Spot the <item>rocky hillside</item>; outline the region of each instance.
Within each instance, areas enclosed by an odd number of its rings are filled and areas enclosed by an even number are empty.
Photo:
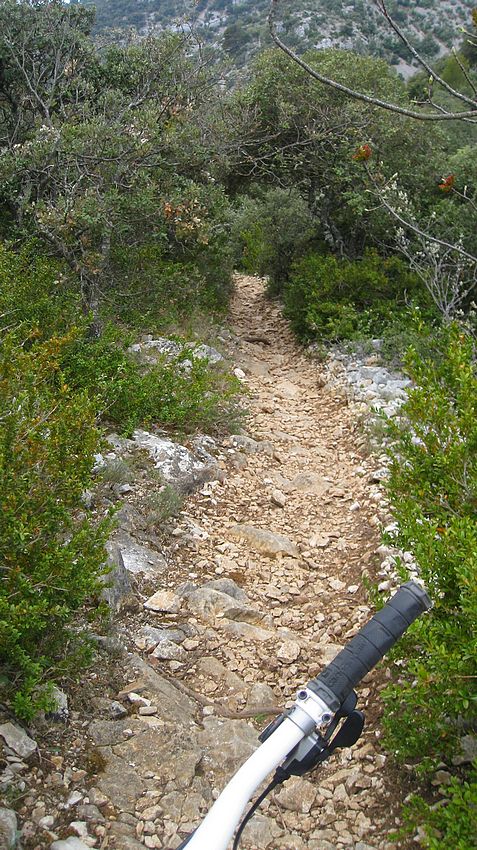
[[[203,41],[221,47],[236,66],[242,66],[269,41],[266,20],[269,0],[161,0],[85,0],[81,0],[97,8],[97,30],[102,31],[111,27],[134,28],[143,34],[179,28],[186,22],[194,25]],[[412,70],[406,50],[382,22],[372,0],[349,0],[345,3],[334,0],[289,0],[283,4],[282,19],[279,26],[290,44],[300,49],[338,47],[385,57],[403,73],[408,74]],[[420,0],[419,4],[406,0],[390,0],[389,7],[395,18],[413,38],[413,42],[429,58],[436,57],[462,38],[458,28],[468,23],[475,0]]]

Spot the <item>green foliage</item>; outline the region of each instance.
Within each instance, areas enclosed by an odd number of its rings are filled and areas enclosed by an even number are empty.
[[[404,833],[413,833],[418,825],[425,834],[422,845],[429,850],[475,850],[477,831],[477,773],[474,768],[467,781],[461,781],[457,778],[453,778],[451,784],[442,790],[446,798],[436,805],[432,805],[416,795],[404,809],[405,826]]]
[[[409,299],[420,299],[424,304],[427,300],[418,281],[407,269],[404,263],[397,257],[382,258],[375,251],[368,251],[361,260],[353,261],[312,253],[295,263],[284,293],[285,313],[298,336],[305,339],[315,337],[325,340],[352,339],[360,335],[379,336],[387,324],[395,319],[396,314],[405,310]]]
[[[38,245],[32,244],[26,247],[19,255],[0,244],[0,306],[1,326],[6,329],[23,325],[27,328],[27,332],[32,329],[46,339],[55,333],[62,332],[72,325],[78,310],[78,300],[67,286],[60,263],[49,258],[45,258],[38,253]]]
[[[2,686],[2,697],[21,717],[28,718],[39,705],[44,705],[45,695],[34,696],[46,676],[50,677],[67,656],[72,663],[76,663],[75,646],[82,642],[72,626],[73,615],[98,589],[102,569],[107,524],[93,522],[77,514],[83,490],[89,485],[93,456],[99,444],[94,407],[85,394],[71,392],[58,365],[64,347],[71,339],[52,338],[49,342],[34,344],[28,339],[21,345],[17,335],[8,333],[2,340],[0,367],[0,573],[0,658],[6,677]]]
[[[437,760],[454,752],[458,735],[458,717],[471,726],[477,719],[477,702],[475,684],[477,669],[475,650],[477,631],[477,436],[477,382],[472,339],[465,336],[457,325],[453,325],[443,331],[438,351],[421,358],[411,349],[407,359],[408,373],[416,384],[402,410],[403,420],[389,427],[394,440],[391,452],[391,470],[388,492],[394,516],[398,524],[397,545],[414,553],[424,582],[434,602],[432,614],[420,619],[400,644],[394,655],[405,661],[398,680],[383,695],[388,708],[386,723],[389,744],[401,759],[410,756]]]
[[[139,425],[160,424],[182,432],[219,430],[235,418],[235,398],[241,384],[218,368],[211,369],[206,360],[193,357],[193,351],[186,349],[172,361],[160,361],[144,370],[125,348],[118,329],[109,326],[99,340],[75,339],[65,351],[61,362],[66,381],[77,391],[87,391],[102,419],[119,428],[122,433],[129,434]]]
[[[257,198],[242,198],[232,225],[232,239],[235,243],[235,251],[238,265],[246,271],[268,276],[269,280],[269,292],[273,295],[280,293],[288,276],[294,257],[300,254],[313,243],[314,232],[313,219],[305,202],[297,191],[275,188],[258,194]]]
[[[184,503],[184,495],[170,485],[166,484],[157,492],[151,493],[147,500],[147,523],[148,527],[154,527],[160,529],[167,520],[178,515]]]

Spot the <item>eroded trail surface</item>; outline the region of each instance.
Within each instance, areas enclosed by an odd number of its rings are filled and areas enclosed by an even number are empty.
[[[249,390],[247,435],[227,439],[218,459],[228,472],[221,482],[210,482],[189,499],[175,531],[175,556],[161,582],[156,612],[145,609],[129,662],[130,685],[142,700],[138,713],[121,720],[99,720],[88,731],[106,762],[88,799],[107,813],[103,846],[132,850],[142,847],[174,848],[197,822],[227,778],[257,744],[257,732],[270,718],[262,716],[268,707],[292,701],[297,687],[315,674],[370,615],[362,580],[363,569],[373,572],[379,541],[366,464],[358,452],[356,428],[343,396],[325,382],[319,369],[298,348],[277,306],[265,299],[263,282],[253,277],[239,277],[232,309],[232,354]],[[242,845],[247,850],[339,850],[392,850],[388,832],[394,825],[392,780],[384,755],[379,751],[378,694],[383,672],[367,678],[360,690],[360,701],[368,720],[364,738],[351,750],[340,751],[316,777],[291,780],[272,796],[246,830]],[[168,638],[157,645],[158,630],[168,627]]]

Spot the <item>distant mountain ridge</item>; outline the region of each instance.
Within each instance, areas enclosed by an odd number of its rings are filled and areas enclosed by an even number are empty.
[[[222,49],[238,67],[246,64],[252,56],[269,43],[267,20],[269,0],[76,0],[97,9],[96,28],[98,32],[111,28],[133,28],[142,34],[178,29],[185,24],[194,26],[203,41]],[[386,25],[371,0],[283,0],[278,25],[288,44],[301,51],[310,48],[338,47],[385,58],[406,76],[413,70],[411,59],[404,46]],[[470,15],[476,0],[405,0],[388,0],[389,11],[426,58],[434,59],[462,40],[461,26],[470,27]]]

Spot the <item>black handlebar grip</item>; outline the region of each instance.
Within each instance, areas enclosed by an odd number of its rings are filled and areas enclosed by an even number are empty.
[[[394,596],[361,629],[349,643],[323,671],[307,686],[322,699],[333,712],[337,711],[346,698],[361,680],[381,659],[387,651],[391,648],[418,616],[431,607],[431,601],[423,588],[414,581],[409,581],[400,587]]]

